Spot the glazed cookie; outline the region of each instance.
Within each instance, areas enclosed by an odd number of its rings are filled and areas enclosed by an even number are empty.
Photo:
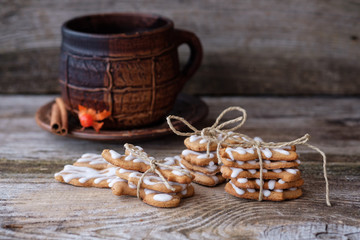
[[[116,178],[116,173],[117,167],[108,168],[101,170],[97,170],[92,168],[77,166],[69,165],[65,165],[64,169],[58,173],[54,175],[56,180],[60,182],[67,183],[76,186],[86,187],[90,187],[109,188],[109,182]]]
[[[140,196],[142,200],[146,203],[152,206],[165,208],[176,207],[180,204],[180,199],[183,198],[193,196],[194,192],[194,187],[188,184],[188,187],[182,191],[178,193],[164,193],[148,189],[140,188]],[[137,196],[137,190],[135,185],[129,183],[125,180],[114,183],[112,187],[112,191],[114,195],[122,196],[121,195]]]
[[[165,193],[180,192],[186,189],[187,188],[187,184],[183,184],[176,182],[168,181],[169,185],[171,186],[176,190],[172,191],[172,190],[167,188],[162,179],[158,176],[154,174],[149,173],[145,175],[141,184],[141,188],[144,188],[153,190]],[[137,186],[138,182],[143,174],[139,172],[120,168],[116,171],[117,176],[128,181],[128,182]]]
[[[227,158],[221,157],[221,160],[224,165],[230,167],[240,168],[245,169],[260,169],[259,159],[254,160],[244,161],[232,160]],[[301,164],[300,160],[290,161],[279,161],[263,160],[263,168],[268,169],[269,169],[292,168],[297,167]]]
[[[182,151],[181,158],[194,165],[201,166],[206,166],[212,163],[213,164],[217,164],[218,162],[216,154],[216,152],[210,152],[208,157],[207,152],[198,152],[187,149],[186,149]]]
[[[304,181],[301,178],[297,180],[292,182],[286,182],[281,179],[275,180],[265,180],[264,182],[263,189],[267,189],[271,190],[276,189],[287,189],[297,187],[297,188],[303,185]],[[256,179],[238,178],[232,178],[231,181],[233,184],[239,188],[246,189],[260,189],[260,179]]]
[[[216,186],[224,182],[225,182],[226,179],[222,177],[221,173],[219,173],[215,175],[207,175],[200,172],[192,172],[195,177],[193,181],[193,182],[197,183],[201,185],[208,186]]]
[[[231,160],[246,161],[258,159],[258,157],[257,152],[255,148],[248,148],[238,147],[234,148],[230,147],[228,147],[220,149],[220,153],[221,157],[231,159]],[[262,159],[267,160],[295,161],[298,157],[297,153],[296,152],[291,150],[291,147],[287,147],[289,148],[273,149],[265,148],[261,148],[261,153]]]
[[[207,147],[208,141],[204,139],[201,136],[193,135],[184,140],[184,143],[187,148],[194,151],[201,152],[207,151]],[[217,147],[217,143],[211,141],[209,149],[211,151],[216,151]]]
[[[194,171],[201,172],[208,175],[214,175],[220,172],[220,166],[217,166],[219,165],[213,163],[213,162],[206,166],[199,166],[191,164],[185,160],[183,159],[181,159],[181,163],[185,168],[185,169]]]
[[[193,180],[193,182],[206,186],[215,186],[224,182],[225,180],[225,178],[219,173],[215,175],[207,175],[201,172],[194,171],[188,170],[192,173],[191,174],[195,176],[195,177]],[[186,167],[180,163],[180,166],[185,169],[186,169]]]
[[[263,179],[281,179],[286,182],[292,182],[297,180],[301,178],[301,175],[299,169],[295,168],[290,168],[288,169],[277,169],[271,170],[263,169]],[[257,170],[253,169],[245,170],[238,168],[229,167],[222,165],[221,170],[223,177],[228,179],[233,178],[259,178],[261,173]]]
[[[118,167],[125,169],[143,172],[147,171],[150,167],[150,163],[142,159],[138,159],[131,154],[127,155],[121,155],[115,151],[111,150],[105,149],[102,154],[105,160]],[[186,184],[190,183],[195,176],[189,176],[180,171],[170,169],[163,167],[159,167],[158,169],[161,173],[167,180],[181,183]],[[180,156],[170,157],[165,158],[163,164],[171,166],[179,169],[183,169],[176,162],[180,160]],[[150,159],[154,159],[151,156]]]
[[[100,155],[98,154],[89,153],[85,153],[72,165],[77,166],[87,167],[95,169],[100,170],[107,168],[109,163]]]
[[[263,200],[277,201],[281,201],[286,200],[299,198],[302,194],[302,190],[299,188],[292,188],[283,190],[282,189],[270,190],[265,189],[263,192]],[[240,198],[257,200],[259,197],[259,191],[258,191],[254,189],[243,189],[239,188],[232,183],[233,182],[228,182],[225,187],[225,191],[230,194],[236,197]]]

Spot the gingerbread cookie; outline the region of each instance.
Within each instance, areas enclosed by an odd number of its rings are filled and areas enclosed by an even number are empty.
[[[180,192],[176,193],[165,193],[143,188],[140,189],[140,196],[143,201],[148,204],[152,206],[165,208],[176,207],[180,204],[180,199],[183,198],[193,196],[194,192],[194,189],[192,185],[188,185],[187,188]],[[137,189],[135,185],[129,183],[125,180],[114,183],[112,187],[112,191],[114,195],[122,196],[121,195],[137,196]]]
[[[101,170],[97,170],[92,168],[77,166],[69,165],[65,165],[64,169],[54,175],[56,180],[60,182],[67,183],[76,186],[86,187],[90,187],[109,188],[109,182],[116,178],[116,173],[117,167],[108,168]]]
[[[184,143],[186,147],[190,150],[200,152],[208,151],[207,150],[208,141],[200,136],[194,135],[192,135],[184,140]],[[217,143],[213,142],[211,142],[209,146],[209,151],[216,151],[217,147]]]
[[[214,175],[220,172],[220,167],[216,164],[213,163],[213,162],[206,166],[199,166],[191,164],[185,160],[183,159],[181,159],[181,163],[185,168],[185,169],[194,171],[201,172],[208,175]]]
[[[291,169],[277,169],[271,170],[263,169],[263,179],[281,179],[286,182],[292,182],[297,180],[301,178],[301,175],[299,169],[293,168],[289,168]],[[221,168],[222,176],[228,179],[233,178],[258,178],[260,177],[260,173],[258,170],[254,169],[244,170],[240,168],[238,168],[228,167],[223,165]]]
[[[293,199],[299,198],[302,194],[302,190],[299,188],[291,188],[289,189],[284,189],[286,190],[280,189],[270,190],[264,189],[263,192],[263,200],[278,201],[288,200]],[[258,191],[254,189],[243,189],[239,188],[232,183],[233,182],[228,182],[225,186],[225,191],[234,196],[240,198],[257,200],[259,197],[259,191]]]
[[[194,165],[201,166],[205,166],[210,165],[215,163],[216,165],[218,162],[218,158],[217,160],[216,152],[210,152],[208,156],[206,152],[197,152],[192,150],[186,149],[182,151],[181,158]]]
[[[81,158],[77,159],[75,163],[72,165],[77,166],[87,167],[95,169],[100,170],[107,168],[109,163],[99,154],[90,153],[86,153],[82,155]]]
[[[112,150],[104,149],[102,155],[105,160],[118,167],[126,169],[135,171],[144,172],[150,169],[150,162],[135,157],[131,154],[127,155],[121,155],[116,152]],[[170,169],[163,167],[159,167],[158,169],[161,173],[167,180],[186,184],[190,183],[194,177],[189,172],[189,176],[180,171]],[[177,162],[181,157],[177,156],[172,158],[165,158],[162,164],[174,167],[175,168],[182,169]],[[151,156],[150,159],[154,159]]]
[[[170,186],[171,186],[176,190],[172,191],[172,190],[167,188],[162,179],[158,176],[157,175],[148,173],[149,174],[145,175],[141,184],[141,188],[144,188],[153,190],[165,193],[180,192],[186,189],[188,185],[170,181],[168,182]],[[143,173],[142,173],[135,171],[119,168],[116,172],[117,176],[128,181],[128,182],[137,186],[140,179]]]
[[[304,182],[301,178],[297,180],[292,182],[286,182],[281,179],[275,180],[264,180],[263,189],[267,189],[271,190],[278,189],[287,189],[297,187],[297,188],[302,186]],[[260,179],[256,179],[238,178],[232,178],[231,181],[233,184],[239,188],[246,189],[260,189]]]
[[[220,154],[222,158],[227,158],[232,160],[245,161],[253,160],[258,159],[258,155],[256,149],[254,148],[248,148],[238,147],[234,148],[230,147],[225,147],[227,148],[220,149]],[[297,153],[295,151],[291,151],[291,147],[290,149],[277,149],[261,148],[261,153],[262,159],[267,160],[295,161],[298,157]]]
[[[206,186],[208,186],[210,187],[218,185],[224,182],[225,180],[225,178],[220,174],[222,173],[218,173],[215,175],[208,175],[201,172],[193,171],[189,170],[191,173],[191,174],[195,176],[195,177],[193,180],[193,182]],[[188,170],[184,165],[180,162],[180,163],[179,163],[181,167]]]
[[[192,172],[195,177],[193,181],[193,182],[197,183],[201,185],[212,187],[212,186],[216,186],[224,182],[225,182],[226,179],[222,177],[221,173],[219,173],[215,175],[207,175],[200,172]]]
[[[259,159],[254,160],[244,161],[232,160],[227,158],[221,157],[221,160],[224,165],[230,167],[240,168],[245,169],[260,169]],[[263,168],[268,169],[292,168],[298,167],[301,163],[300,160],[290,161],[278,161],[280,160],[275,161],[267,160],[263,160]]]

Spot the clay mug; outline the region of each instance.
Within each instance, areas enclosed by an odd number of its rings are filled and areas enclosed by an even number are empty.
[[[199,40],[194,33],[174,28],[173,22],[169,19],[161,16],[135,13],[116,13],[112,14],[102,14],[85,16],[72,19],[64,23],[62,27],[62,38],[60,72],[60,81],[62,97],[68,109],[73,113],[77,113],[79,104],[100,111],[105,109],[111,112],[110,118],[105,121],[104,127],[109,128],[121,129],[141,127],[163,120],[172,108],[178,94],[188,79],[196,72],[200,65],[202,57],[202,48]],[[178,47],[182,44],[187,44],[190,49],[190,57],[184,68],[180,71],[178,52]]]

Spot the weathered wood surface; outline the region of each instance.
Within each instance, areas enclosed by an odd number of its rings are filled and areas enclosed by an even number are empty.
[[[61,23],[72,17],[91,13],[120,11],[125,12],[145,12],[161,14],[173,19],[177,27],[187,29],[196,33],[202,41],[204,48],[204,58],[202,66],[199,71],[186,87],[187,92],[199,94],[271,94],[294,95],[333,94],[355,95],[360,93],[360,82],[358,77],[360,73],[360,4],[360,0],[326,1],[321,0],[309,1],[290,0],[285,3],[279,0],[241,1],[231,0],[225,2],[208,0],[190,1],[143,0],[139,1],[86,0],[77,0],[69,2],[45,0],[11,1],[2,0],[0,12],[0,92],[13,93],[45,93],[58,91],[57,77],[58,71]]]
[[[81,188],[58,183],[53,178],[53,174],[85,152],[99,152],[104,148],[112,148],[122,151],[122,142],[93,142],[66,138],[52,135],[37,127],[34,120],[34,113],[38,107],[54,98],[53,96],[6,96],[2,95],[0,102],[0,239],[76,239],[80,238],[133,239],[321,239],[360,239],[360,233],[360,146],[360,98],[274,98],[232,97],[203,98],[210,105],[210,114],[203,126],[211,124],[222,109],[232,105],[239,105],[248,110],[249,119],[241,130],[250,136],[260,135],[266,140],[290,140],[300,136],[307,132],[313,136],[311,142],[325,151],[329,159],[328,170],[333,208],[326,207],[324,199],[324,186],[320,157],[307,149],[299,147],[302,161],[302,168],[305,181],[304,196],[297,200],[279,203],[248,201],[235,198],[225,193],[222,185],[215,188],[207,188],[195,185],[196,195],[183,201],[180,207],[175,209],[159,209],[146,205],[133,197],[115,197],[109,189]],[[179,153],[183,148],[182,137],[170,136],[158,140],[136,143],[142,146],[151,154],[157,157],[171,156]]]

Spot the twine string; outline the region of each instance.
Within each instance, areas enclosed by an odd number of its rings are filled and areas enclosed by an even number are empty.
[[[260,180],[259,201],[263,201],[263,161],[261,151],[262,148],[268,148],[270,149],[288,147],[286,146],[304,145],[318,152],[323,157],[323,173],[325,181],[325,185],[326,205],[331,206],[329,198],[329,186],[326,167],[327,162],[325,153],[318,148],[308,143],[311,135],[307,134],[299,138],[291,141],[274,143],[275,142],[260,142],[244,134],[232,132],[241,127],[245,122],[247,117],[246,111],[240,107],[229,107],[222,112],[217,118],[214,124],[210,127],[205,128],[201,130],[198,130],[183,118],[177,116],[171,115],[167,117],[167,122],[170,128],[176,135],[188,137],[194,135],[200,136],[207,141],[207,155],[209,156],[210,143],[216,143],[217,147],[216,152],[219,162],[221,162],[220,149],[223,143],[230,147],[234,147],[255,148],[258,156],[260,168]],[[171,120],[177,120],[183,123],[194,132],[182,132],[177,130],[172,124]],[[224,115],[231,111],[238,111],[243,114],[242,116],[223,122],[225,123],[219,124]],[[237,123],[237,125],[231,128],[225,129],[226,125]]]
[[[167,180],[163,175],[158,169],[158,168],[162,167],[167,169],[172,170],[178,171],[189,177],[191,177],[190,173],[189,172],[175,166],[168,165],[164,164],[164,160],[156,159],[148,157],[148,156],[144,151],[140,150],[133,145],[131,144],[126,143],[124,146],[127,151],[133,156],[142,160],[149,162],[150,168],[145,171],[141,176],[138,182],[137,187],[137,196],[140,200],[140,191],[142,182],[146,175],[146,174],[151,173],[157,174],[162,180],[164,184],[169,190],[174,191],[175,191],[175,188],[171,186]]]

